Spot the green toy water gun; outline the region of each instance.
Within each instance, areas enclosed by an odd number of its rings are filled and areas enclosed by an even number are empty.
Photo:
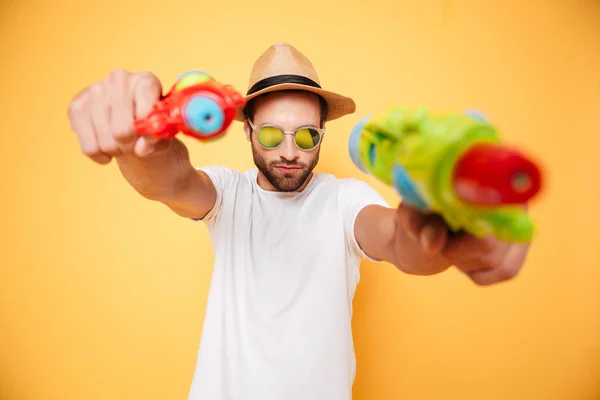
[[[502,240],[513,242],[525,242],[531,240],[534,234],[534,225],[526,211],[524,205],[540,192],[542,184],[542,176],[539,166],[528,157],[514,149],[502,145],[497,131],[480,113],[472,112],[431,115],[426,108],[409,109],[395,107],[364,118],[355,125],[349,138],[349,150],[352,161],[362,171],[395,188],[402,198],[403,202],[424,212],[440,214],[452,231],[466,231],[478,237],[493,235]]]

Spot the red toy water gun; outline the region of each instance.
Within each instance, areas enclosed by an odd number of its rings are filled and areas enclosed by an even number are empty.
[[[223,136],[235,117],[237,108],[244,106],[245,101],[241,94],[230,85],[222,84],[209,75],[201,71],[189,71],[180,76],[167,94],[160,99],[153,107],[152,111],[145,117],[134,121],[134,128],[139,135],[150,135],[159,139],[170,139],[180,132],[202,141],[207,141]]]

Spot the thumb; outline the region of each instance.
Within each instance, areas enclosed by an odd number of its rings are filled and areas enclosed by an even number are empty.
[[[422,213],[415,209],[405,205],[404,203],[401,203],[398,208],[396,214],[396,219],[399,226],[403,228],[410,237],[415,240],[419,240],[419,235],[426,221],[426,216]]]
[[[157,77],[151,73],[147,72],[143,72],[135,75],[134,76],[131,83],[132,87],[132,92],[134,107],[135,118],[141,118],[146,116],[151,112],[154,105],[162,96],[162,87],[161,83]]]
[[[151,112],[154,105],[162,96],[162,87],[161,83],[157,77],[151,73],[147,72],[142,72],[134,75],[131,81],[131,86],[134,108],[134,117],[136,119],[145,117]],[[140,157],[148,156],[157,150],[160,139],[145,135],[138,137],[134,146],[134,153]]]
[[[431,254],[439,253],[443,249],[446,244],[448,236],[447,227],[443,220],[440,216],[433,214],[426,214],[420,211],[402,204],[398,208],[396,214],[398,225],[405,230],[409,237],[418,242],[425,251]]]
[[[165,150],[169,147],[170,141],[167,139],[158,139],[153,137],[147,136],[140,136],[137,140],[134,147],[134,153],[139,157],[144,157]]]

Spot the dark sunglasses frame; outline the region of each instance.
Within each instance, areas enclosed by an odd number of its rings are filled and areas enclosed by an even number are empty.
[[[295,145],[299,150],[306,151],[310,151],[315,149],[321,144],[323,136],[325,133],[325,129],[312,125],[305,125],[297,128],[291,131],[287,131],[275,125],[267,123],[261,124],[255,126],[250,120],[248,123],[253,132],[254,132],[258,135],[259,130],[265,127],[269,127],[274,128],[278,130],[283,134],[281,142],[277,146],[273,147],[267,147],[263,145],[260,141],[257,135],[257,140],[260,145],[264,148],[268,150],[275,150],[279,148],[283,143],[286,135],[293,135],[294,139],[293,141]],[[307,149],[300,147],[295,139],[296,133],[303,129],[313,129],[319,133],[319,141],[316,145],[312,147]]]

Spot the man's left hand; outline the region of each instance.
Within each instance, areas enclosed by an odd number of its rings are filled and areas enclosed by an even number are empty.
[[[451,234],[442,218],[436,215],[427,215],[406,206],[400,204],[396,215],[398,224],[406,230],[409,236],[418,241],[426,253],[432,257],[441,256],[465,274],[474,282],[479,285],[489,285],[509,280],[516,276],[523,266],[529,247],[529,243],[509,243],[500,241],[493,237],[477,238],[466,232]]]

